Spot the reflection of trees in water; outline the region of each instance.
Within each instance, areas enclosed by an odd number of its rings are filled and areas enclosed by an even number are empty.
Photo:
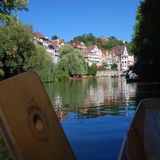
[[[138,104],[142,99],[149,98],[160,98],[160,83],[138,83],[136,93],[136,104]]]
[[[60,111],[56,111],[56,114],[59,120],[62,120],[60,121],[68,119],[68,112]]]
[[[103,110],[99,110],[96,108],[100,107],[102,109],[104,105],[105,107],[110,109],[106,112],[108,113],[113,111],[110,110],[113,110],[114,114],[120,114],[119,111],[120,109],[116,106],[133,106],[134,104],[134,100],[136,85],[130,84],[126,84],[126,81],[122,78],[101,78],[97,79],[89,79],[72,81],[64,82],[60,82],[56,84],[45,84],[48,93],[55,108],[64,111],[75,111],[79,113],[83,113],[92,114],[92,112],[98,112],[95,114],[104,114]],[[113,108],[116,107],[118,108]],[[118,113],[115,112],[117,111]]]
[[[86,94],[88,83],[88,81],[86,80],[77,80],[75,81],[71,81],[61,82],[54,84],[53,83],[45,84],[45,86],[46,88],[53,105],[54,105],[55,108],[61,108],[66,111],[73,111],[77,108],[76,107],[80,106],[84,104],[86,98]],[[58,102],[60,103],[57,103]]]
[[[80,108],[76,111],[78,111],[78,118],[92,118],[104,116],[126,116],[133,115],[133,113],[135,110],[135,106],[120,106],[122,107],[118,106],[102,106],[98,107],[84,108]]]

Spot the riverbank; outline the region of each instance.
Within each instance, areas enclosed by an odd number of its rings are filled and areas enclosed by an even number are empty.
[[[79,80],[86,79],[99,78],[96,76],[83,76],[81,77],[69,77],[69,80]]]

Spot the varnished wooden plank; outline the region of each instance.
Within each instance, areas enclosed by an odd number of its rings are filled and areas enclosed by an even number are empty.
[[[0,82],[0,115],[1,127],[7,141],[9,145],[10,149],[13,153],[16,160],[70,160],[75,159],[75,157],[71,147],[66,137],[62,128],[54,111],[50,101],[40,80],[36,73],[31,71],[11,78],[7,80]]]

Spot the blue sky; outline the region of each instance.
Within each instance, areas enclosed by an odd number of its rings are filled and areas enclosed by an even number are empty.
[[[28,3],[29,12],[25,12],[23,11],[19,13],[20,20],[26,24],[30,24],[33,26],[33,30],[42,33],[50,38],[52,35],[56,35],[60,38],[64,38],[65,41],[70,41],[73,37],[87,33],[93,33],[96,37],[103,36],[107,37],[110,36],[114,36],[118,38],[118,39],[130,41],[134,30],[133,29],[135,24],[135,20],[137,8],[139,6],[140,0],[30,0],[29,5]]]

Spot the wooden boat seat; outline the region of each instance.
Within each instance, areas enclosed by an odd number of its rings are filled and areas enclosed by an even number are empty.
[[[119,159],[124,160],[159,160],[160,158],[160,99],[147,99],[142,101],[141,101],[138,107],[135,115],[130,127],[128,131],[128,133],[123,144]]]
[[[40,79],[36,73],[32,71],[30,71],[0,82],[0,126],[2,130],[5,139],[13,155],[14,159],[19,160],[65,160],[71,160],[76,159],[70,145],[66,137],[55,113],[43,86]]]

